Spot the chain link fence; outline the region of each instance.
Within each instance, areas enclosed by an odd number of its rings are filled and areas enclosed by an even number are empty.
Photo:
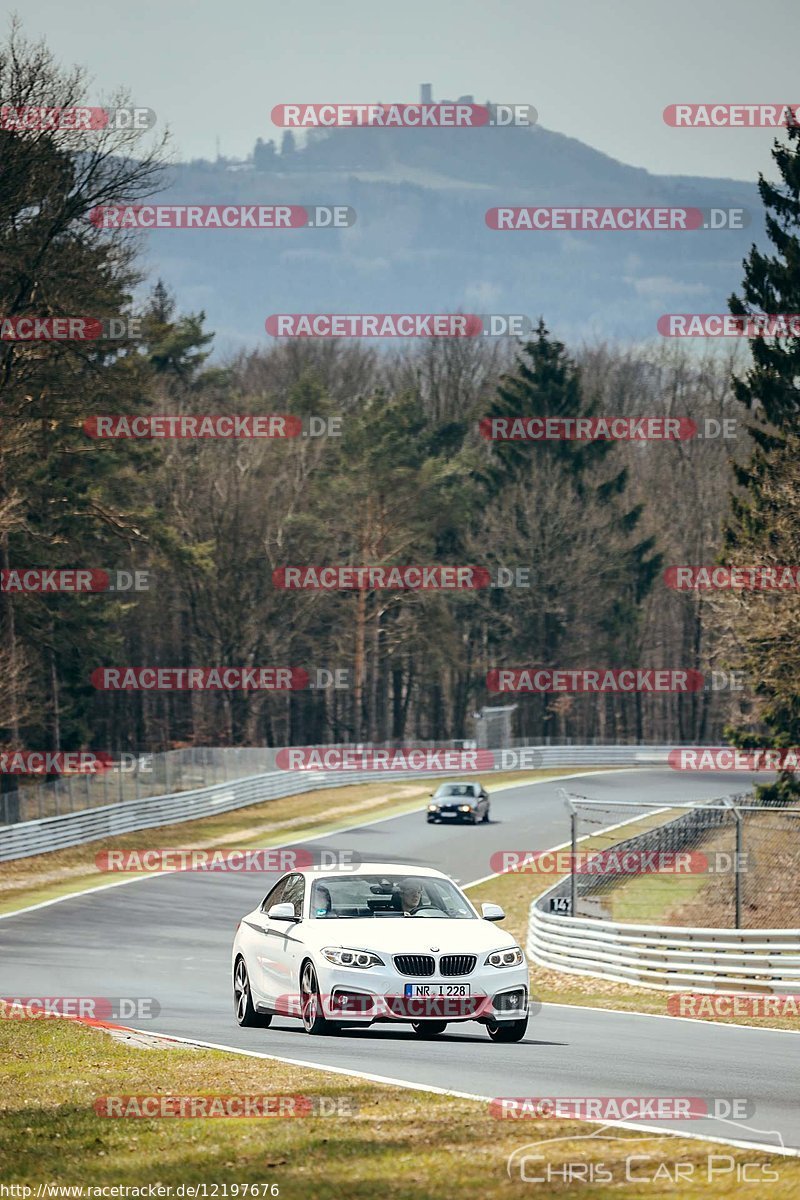
[[[191,747],[158,754],[114,754],[114,764],[96,773],[72,774],[39,783],[33,782],[0,795],[0,823],[7,825],[118,803],[204,788],[269,771],[274,769],[274,751],[264,747],[224,748]]]
[[[571,815],[569,878],[559,890],[553,910],[622,923],[710,928],[771,929],[800,927],[800,807],[757,804],[752,794],[731,795],[718,800],[668,805],[645,802],[605,801],[561,791]]]
[[[126,753],[109,755],[114,764],[96,773],[65,775],[42,782],[31,780],[14,788],[13,777],[0,778],[0,826],[56,816],[131,800],[138,800],[195,790],[274,771],[276,747],[188,747],[163,753],[143,754]],[[659,752],[658,762],[664,762],[665,747],[657,743],[642,742],[621,744],[611,739],[594,739],[581,743],[571,741],[557,742],[549,738],[508,739],[507,748],[539,747],[543,749],[568,749],[574,745],[577,751],[585,752],[589,747],[622,751],[635,746],[646,752],[649,745]],[[446,749],[466,750],[476,747],[476,740],[458,739],[431,741],[416,739],[404,742],[358,743],[354,748],[397,749],[410,746],[420,749]],[[318,749],[353,748],[355,744],[331,743]],[[605,764],[606,758],[598,753],[596,765]],[[584,760],[576,753],[575,764]]]

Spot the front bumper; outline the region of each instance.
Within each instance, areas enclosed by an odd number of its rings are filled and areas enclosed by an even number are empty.
[[[467,976],[445,977],[437,974],[431,977],[419,978],[402,975],[390,964],[383,968],[376,967],[364,970],[332,967],[317,970],[324,1014],[329,1020],[357,1024],[369,1024],[376,1021],[485,1021],[519,1020],[527,1011],[529,996],[527,965],[505,968],[478,967]],[[462,983],[471,989],[468,997],[453,995],[418,997],[405,997],[405,984],[418,984],[458,988]]]
[[[445,822],[470,821],[474,819],[477,814],[477,809],[472,809],[467,812],[462,812],[455,808],[449,806],[433,810],[429,808],[427,811],[427,818],[429,821],[436,820],[441,820]]]

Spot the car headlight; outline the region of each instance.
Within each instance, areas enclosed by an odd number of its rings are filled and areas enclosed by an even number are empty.
[[[438,812],[440,805],[433,803],[428,804],[428,812]]]
[[[497,968],[521,965],[524,961],[524,956],[522,950],[517,946],[509,948],[503,948],[490,953],[485,960],[485,965],[489,965]]]
[[[458,811],[461,812],[468,813],[473,811],[472,805],[467,804],[458,806]]]
[[[368,950],[336,947],[326,947],[321,950],[323,957],[336,966],[359,968],[368,968],[374,966],[383,966],[387,964],[376,954]]]

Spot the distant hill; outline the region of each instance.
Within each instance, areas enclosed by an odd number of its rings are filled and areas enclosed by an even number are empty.
[[[219,350],[270,343],[263,326],[267,314],[278,312],[333,312],[463,311],[543,314],[555,333],[572,341],[595,335],[637,340],[655,337],[657,316],[670,311],[726,311],[726,297],[740,284],[741,262],[752,241],[764,242],[760,203],[754,183],[696,177],[657,176],[619,162],[578,141],[536,126],[529,129],[415,130],[343,129],[313,134],[304,147],[282,155],[261,148],[255,165],[200,161],[172,168],[170,187],[156,198],[162,202],[348,204],[357,211],[357,223],[347,230],[239,231],[154,231],[143,236],[145,260],[154,278],[160,275],[177,294],[180,309],[205,310]],[[745,208],[754,220],[746,229],[686,232],[494,232],[485,226],[486,209],[502,205],[655,205]]]

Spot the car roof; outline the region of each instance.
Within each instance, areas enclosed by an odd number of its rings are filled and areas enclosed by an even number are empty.
[[[377,862],[363,862],[358,864],[328,867],[316,866],[301,868],[294,872],[312,878],[319,876],[333,876],[340,875],[344,877],[362,874],[383,874],[440,878],[450,878],[439,870],[412,864]]]

